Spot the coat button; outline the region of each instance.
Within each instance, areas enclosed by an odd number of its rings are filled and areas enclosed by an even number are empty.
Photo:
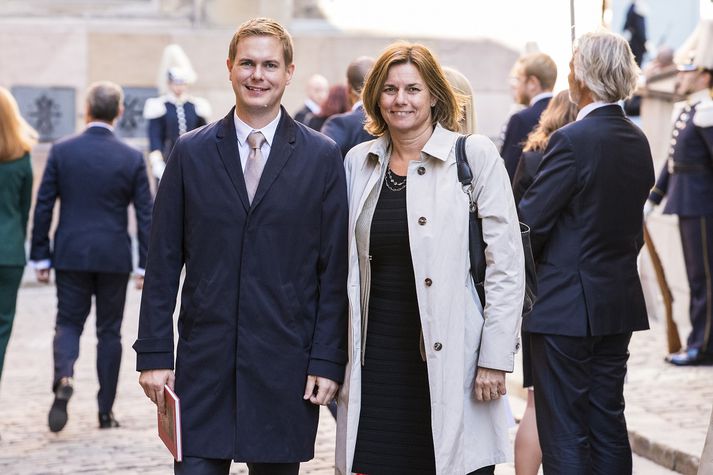
[[[425,167],[421,166],[417,168],[417,173],[420,175],[424,175],[426,171]]]
[[[425,225],[427,221],[428,220],[424,217],[420,217],[418,220],[418,223],[421,225]]]
[[[434,345],[434,350],[436,351],[440,351],[442,348],[442,344],[440,342],[436,342]]]
[[[425,281],[424,280],[426,286],[429,287],[432,285],[432,280],[430,278],[426,278]]]

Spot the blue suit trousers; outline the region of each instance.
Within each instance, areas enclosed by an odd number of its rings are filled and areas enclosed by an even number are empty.
[[[107,413],[111,411],[115,398],[122,352],[120,329],[122,322],[129,274],[96,272],[68,271],[56,270],[58,309],[53,347],[54,359],[54,388],[62,377],[73,377],[75,363],[79,355],[79,343],[85,322],[90,312],[93,296],[95,297],[96,313],[97,355],[97,371],[99,382],[98,403],[99,413]]]

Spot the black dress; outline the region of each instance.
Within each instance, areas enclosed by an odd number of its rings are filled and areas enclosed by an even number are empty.
[[[421,326],[409,243],[406,206],[406,190],[393,191],[386,186],[387,175],[378,200],[371,225],[370,237],[371,283],[364,365],[362,369],[362,400],[352,472],[370,475],[432,475],[436,474],[431,422],[430,400],[426,362],[421,359],[420,348]],[[399,181],[406,178],[395,176]]]

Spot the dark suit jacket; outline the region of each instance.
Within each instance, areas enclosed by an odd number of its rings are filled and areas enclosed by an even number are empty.
[[[525,193],[534,180],[538,168],[543,156],[543,151],[530,150],[522,153],[522,155],[518,162],[518,164],[514,175],[512,184],[515,203],[518,204]]]
[[[157,194],[137,339],[137,370],[174,367],[173,313],[182,267],[186,267],[179,315],[175,389],[182,402],[185,455],[256,462],[304,462],[313,456],[319,408],[302,399],[308,373],[342,382],[346,363],[348,212],[345,175],[339,150],[332,140],[292,120],[284,109],[252,205],[248,201],[235,133],[233,109],[222,120],[181,136],[170,157]]]
[[[309,122],[316,116],[305,104],[302,108],[297,111],[294,115],[294,120],[301,123],[305,125],[309,125]]]
[[[529,332],[575,336],[619,334],[648,328],[648,320],[636,263],[638,253],[643,243],[642,208],[654,179],[652,160],[648,142],[643,132],[626,118],[621,108],[614,104],[594,110],[582,120],[570,124],[553,133],[533,183],[526,192],[519,205],[520,219],[531,227],[533,254],[537,263],[538,297],[533,311],[524,321],[523,329]]]
[[[132,272],[131,240],[127,230],[128,224],[127,208],[133,202],[137,217],[139,249],[139,267],[145,268],[152,205],[146,169],[142,154],[137,150],[121,142],[110,130],[100,127],[89,127],[82,133],[57,142],[52,146],[37,197],[33,222],[31,259],[36,261],[50,259],[54,268],[61,270],[127,273]],[[53,251],[50,250],[49,231],[56,198],[60,199],[59,223],[54,236]]]
[[[551,98],[546,98],[538,101],[534,104],[512,115],[509,120],[506,129],[503,144],[501,150],[501,156],[503,157],[511,182],[513,179],[515,171],[522,152],[523,147],[528,135],[534,128],[537,124],[542,113],[549,103]]]
[[[25,243],[28,218],[31,202],[33,175],[29,153],[15,160],[7,161],[0,161],[0,266],[24,266],[26,262],[25,249]]]
[[[366,117],[363,107],[359,106],[355,110],[333,116],[328,119],[321,128],[321,132],[331,138],[336,142],[340,149],[343,158],[345,157],[348,151],[355,146],[361,143],[374,139],[375,137],[368,133],[364,128]]]

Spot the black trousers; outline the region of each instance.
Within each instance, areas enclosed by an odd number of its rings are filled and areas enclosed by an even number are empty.
[[[98,397],[99,412],[106,413],[111,411],[116,393],[122,350],[120,333],[124,310],[129,273],[102,273],[56,270],[56,278],[58,309],[53,347],[54,359],[54,387],[62,377],[71,377],[74,373],[74,365],[79,355],[79,343],[85,322],[90,312],[92,296],[95,296],[96,310],[97,358],[97,373],[100,387]]]
[[[574,337],[530,333],[534,385],[536,389],[535,405],[538,431],[543,457],[543,468],[545,474],[580,475],[630,475],[632,471],[632,459],[624,413],[623,389],[631,333],[594,337]]]
[[[229,474],[231,464],[232,460],[216,459],[212,459],[197,457],[185,457],[181,463],[174,462],[174,475],[225,475]],[[249,475],[298,475],[299,471],[300,463],[248,463]]]
[[[707,353],[713,354],[713,233],[713,217],[679,217],[679,228],[690,291],[689,315],[692,328],[687,340],[687,348],[692,349],[699,349]]]

